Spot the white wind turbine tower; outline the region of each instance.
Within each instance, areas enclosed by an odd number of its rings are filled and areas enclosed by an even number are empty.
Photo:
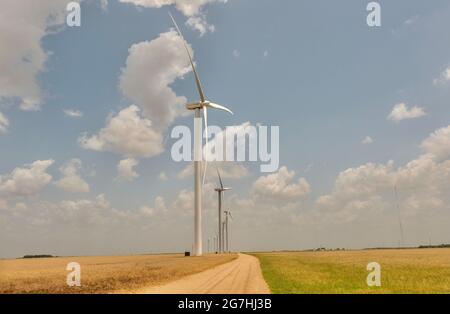
[[[225,215],[225,232],[226,236],[225,240],[226,244],[226,252],[229,253],[230,253],[229,246],[229,230],[228,226],[229,222],[229,219],[233,220],[233,218],[231,213],[228,209],[228,211],[224,211]]]
[[[225,240],[225,221],[223,221],[222,224],[222,249],[223,253],[226,253]]]
[[[169,14],[176,29],[183,42],[185,48],[194,74],[197,88],[200,96],[200,102],[192,103],[186,105],[187,110],[195,111],[195,116],[194,123],[195,127],[194,136],[194,158],[194,182],[195,186],[194,209],[194,245],[193,256],[202,256],[203,252],[202,243],[202,187],[205,181],[206,169],[206,161],[203,171],[203,181],[201,177],[201,169],[203,157],[202,152],[202,139],[203,135],[201,131],[202,128],[195,123],[196,119],[201,119],[201,113],[203,110],[203,117],[205,125],[206,141],[206,149],[208,146],[208,133],[207,112],[208,108],[221,110],[233,114],[232,111],[225,107],[206,100],[202,87],[200,79],[197,72],[188,46],[173,16],[169,12]]]
[[[219,240],[219,246],[218,251],[219,253],[223,253],[224,248],[223,247],[223,239],[222,212],[222,203],[223,193],[232,189],[230,188],[225,188],[222,181],[219,170],[217,169],[218,178],[219,178],[220,187],[215,189],[216,192],[218,192],[218,224],[219,230],[218,228]]]
[[[394,186],[394,190],[395,196],[397,209],[398,219],[400,230],[400,247],[403,248],[405,247],[404,233],[403,226],[401,218],[400,207],[398,197],[397,185]]]
[[[216,236],[214,238],[214,253],[218,253],[218,238],[216,233]]]

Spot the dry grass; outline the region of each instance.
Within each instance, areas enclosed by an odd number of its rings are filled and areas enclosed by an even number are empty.
[[[255,254],[260,260],[264,276],[273,293],[355,293],[359,294],[374,293],[450,293],[450,249],[416,249],[412,250],[379,250],[328,252],[265,253],[261,254]],[[369,288],[366,283],[368,272],[365,267],[371,262],[377,262],[382,266],[382,287]]]
[[[237,258],[237,255],[225,255],[221,256],[209,255],[201,258],[191,257],[185,257],[181,255],[149,255],[145,256],[92,257],[53,258],[35,259],[0,260],[0,293],[110,293],[119,291],[124,292],[135,290],[143,287],[161,284],[223,264]],[[75,287],[71,288],[66,285],[66,277],[69,272],[65,269],[69,262],[78,262],[81,266],[81,287]]]

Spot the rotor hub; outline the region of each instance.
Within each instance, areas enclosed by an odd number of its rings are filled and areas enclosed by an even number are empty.
[[[186,105],[186,109],[189,110],[191,110],[204,109],[202,108],[210,102],[205,101],[205,102],[201,103],[203,102],[191,103]]]

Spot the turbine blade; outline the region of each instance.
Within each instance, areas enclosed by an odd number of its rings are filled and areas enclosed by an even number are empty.
[[[171,13],[169,11],[169,14],[176,29],[183,42],[185,48],[188,55],[189,59],[195,78],[197,87],[200,97],[201,102],[205,102],[205,98],[200,79],[197,72],[189,49],[185,39],[184,38],[179,27]]]
[[[224,188],[223,185],[219,170],[217,169],[216,168],[218,176],[221,188],[222,190]]]
[[[203,185],[205,184],[207,168],[208,160],[208,151],[209,147],[208,136],[208,116],[207,109],[204,105],[203,110],[203,115],[205,126],[206,141],[205,148],[206,151],[205,156],[204,166],[203,179]]]
[[[229,109],[225,107],[218,104],[213,103],[209,103],[205,106],[207,106],[211,108],[220,110],[225,111],[233,115],[233,112]]]
[[[231,220],[233,220],[233,217],[230,211],[228,213],[229,215]]]

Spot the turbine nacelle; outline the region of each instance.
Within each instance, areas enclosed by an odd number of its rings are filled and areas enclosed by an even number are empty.
[[[224,111],[229,113],[233,115],[233,112],[229,109],[224,106],[210,102],[211,101],[206,101],[202,102],[190,103],[186,105],[186,109],[188,110],[207,109],[215,109]]]
[[[215,191],[218,192],[223,192],[232,190],[232,188],[216,188]]]

